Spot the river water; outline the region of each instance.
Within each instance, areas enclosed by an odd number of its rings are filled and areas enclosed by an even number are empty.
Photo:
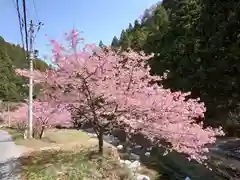
[[[192,180],[240,180],[240,139],[236,139],[228,138],[230,139],[218,140],[214,146],[209,148],[210,152],[209,154],[210,158],[208,163],[211,167],[213,171],[210,171],[202,165],[198,164],[197,162],[189,161],[182,155],[176,152],[169,153],[168,155],[164,156],[163,155],[165,151],[164,149],[153,149],[151,155],[152,153],[151,159],[145,158],[142,159],[142,162],[148,166],[150,161],[157,164],[152,168],[160,172],[162,175],[160,179],[163,180],[184,180],[188,176]],[[131,152],[140,155],[144,157],[143,153],[146,151],[141,151],[141,148],[132,148]]]
[[[127,154],[133,153],[141,156],[142,163],[158,171],[161,175],[160,180],[184,180],[188,176],[192,180],[240,180],[240,138],[222,138],[217,140],[216,144],[210,147],[209,158],[210,156],[208,163],[212,169],[212,171],[210,171],[202,165],[199,164],[193,161],[189,161],[182,155],[176,152],[172,152],[165,156],[163,156],[165,150],[158,148],[153,148],[151,151],[151,158],[144,156],[146,149],[142,146],[129,146],[130,151]],[[116,139],[120,139],[110,135],[104,137],[105,141],[109,142],[116,146],[120,143],[115,141]],[[140,141],[144,144],[146,144],[144,139],[140,137]],[[131,157],[125,156],[125,159]]]
[[[210,148],[210,154],[212,161],[215,166],[217,166],[216,172],[218,173],[220,177],[224,177],[226,179],[240,180],[240,138],[226,138],[222,139],[219,139],[216,143],[214,147]]]

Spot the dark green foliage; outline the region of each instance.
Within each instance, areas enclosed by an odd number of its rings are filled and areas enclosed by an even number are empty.
[[[1,63],[0,70],[0,96],[2,101],[7,101],[5,100],[14,101],[19,101],[21,96],[18,92],[19,92],[19,86],[17,86],[17,83],[21,83],[21,79],[14,74],[14,69],[12,65],[13,65],[11,60],[4,50],[2,49],[0,49],[0,65]]]
[[[103,40],[100,40],[99,45],[100,48],[103,48],[105,46],[102,41]]]
[[[203,0],[164,0],[155,10],[145,10],[141,24],[136,20],[133,27],[122,31],[119,42],[119,46],[124,50],[129,47],[138,51],[143,50],[147,53],[155,52],[155,56],[150,62],[152,73],[161,75],[165,70],[170,70],[169,79],[163,83],[165,86],[174,90],[191,91],[193,97],[200,97],[205,103],[207,107],[206,120],[210,125],[223,125],[228,129],[229,124],[236,127],[240,125],[233,122],[229,117],[229,113],[234,112],[240,100],[240,37],[239,31],[240,27],[240,2],[236,1],[232,2],[228,1],[212,0],[207,1]]]
[[[112,47],[118,47],[119,43],[119,42],[116,36],[114,36],[111,44]]]
[[[5,101],[17,102],[26,99],[28,95],[28,87],[25,85],[28,84],[28,79],[24,79],[24,78],[16,75],[15,72],[15,68],[26,68],[30,67],[28,62],[25,58],[26,54],[24,50],[18,45],[11,44],[7,42],[3,41],[0,44],[0,65],[1,63],[0,70],[0,100]],[[41,71],[45,71],[48,67],[48,65],[41,60],[36,57],[35,58],[33,62],[34,68],[35,69],[37,69]],[[35,87],[34,90],[34,96],[36,96],[39,90],[39,87]]]
[[[4,43],[5,41],[3,37],[1,35],[0,37],[0,43]]]
[[[128,29],[131,31],[133,28],[132,24],[130,22],[129,25]]]
[[[137,19],[136,21],[135,19],[134,23],[134,27],[135,29],[140,28],[140,24]]]

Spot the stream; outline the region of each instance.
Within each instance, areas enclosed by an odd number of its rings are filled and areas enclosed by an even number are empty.
[[[147,166],[159,172],[161,175],[160,180],[184,180],[187,176],[192,180],[240,180],[240,138],[224,138],[218,139],[216,143],[213,146],[209,147],[209,157],[208,163],[212,170],[211,171],[194,161],[188,161],[185,156],[175,152],[168,153],[166,156],[163,156],[165,150],[160,148],[152,148],[150,157],[145,157],[146,148],[143,148],[143,144],[147,144],[143,137],[139,138],[141,142],[136,146],[129,146],[128,149],[129,149],[128,153],[122,153],[125,159],[131,159],[130,154],[133,153],[139,156],[142,164]],[[116,146],[121,144],[121,139],[118,134],[118,136],[109,135],[105,135],[104,140]],[[85,129],[85,131],[90,132],[90,131]]]

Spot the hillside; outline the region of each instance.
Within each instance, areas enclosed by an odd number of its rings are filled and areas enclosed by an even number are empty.
[[[223,125],[230,134],[228,135],[240,134],[240,122],[238,119],[239,115],[240,85],[240,36],[239,32],[240,24],[240,2],[237,1],[232,3],[226,1],[182,0],[178,1],[174,0],[163,0],[162,3],[148,9],[144,13],[141,22],[135,21],[134,25],[129,24],[129,28],[123,30],[119,39],[114,38],[112,46],[121,46],[123,50],[129,47],[138,51],[143,50],[147,53],[155,53],[154,57],[150,62],[152,73],[161,75],[165,70],[170,70],[169,76],[168,80],[164,82],[164,86],[173,90],[191,91],[193,97],[200,97],[205,103],[207,107],[206,118],[206,122],[212,125]]]
[[[14,68],[26,68],[30,65],[29,64],[25,58],[25,51],[18,45],[11,44],[7,42],[2,38],[1,37],[0,44],[0,65],[1,63],[0,70],[0,98],[2,101],[6,101],[17,102],[22,100],[26,98],[28,94],[28,90],[26,86],[25,87],[22,85],[28,84],[27,80],[15,75]],[[47,69],[48,65],[40,59],[36,58],[35,60],[34,58],[34,69],[37,69],[43,71]],[[36,92],[35,90],[34,95],[36,95],[37,91]]]

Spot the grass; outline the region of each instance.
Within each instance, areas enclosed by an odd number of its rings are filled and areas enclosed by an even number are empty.
[[[97,143],[97,139],[95,138],[90,138],[85,132],[71,129],[54,129],[46,130],[42,139],[23,139],[23,134],[16,129],[10,128],[6,128],[1,129],[7,131],[12,137],[12,138],[16,144],[22,146],[36,150],[39,149],[46,147],[56,147],[54,146],[63,147],[70,148],[70,147],[78,145],[83,146],[88,146],[96,145]]]
[[[12,138],[15,142],[21,139],[23,139],[23,137],[22,133],[18,130],[13,128],[4,127],[2,128],[1,129],[1,130],[6,131],[12,136]]]
[[[96,152],[91,149],[83,149],[85,150],[69,151],[61,151],[63,150],[55,151],[57,150],[47,151],[35,152],[30,155],[26,157],[21,157],[22,171],[22,179],[25,180],[31,179],[32,180],[94,180],[127,180],[127,173],[121,171],[122,168],[120,166],[116,161],[115,157],[111,155],[110,151],[106,154],[105,154],[101,160],[98,155],[96,157],[94,152]]]
[[[89,156],[89,152],[92,152],[92,148],[98,146],[98,140],[95,138],[90,138],[85,132],[76,130],[64,129],[52,129],[45,131],[43,139],[36,139],[24,140],[21,132],[16,129],[8,128],[2,128],[10,134],[17,145],[24,147],[22,152],[28,152],[21,158],[23,169],[23,178],[33,180],[38,179],[42,180],[49,179],[65,180],[70,179],[70,180],[81,179],[86,180],[91,179],[98,180],[118,180],[120,176],[124,176],[123,168],[119,167],[118,160],[117,160],[119,156],[116,149],[111,145],[107,143],[104,143],[104,152],[108,154],[109,150],[116,153],[108,157],[105,155],[103,166],[99,166],[98,157],[93,158]],[[145,166],[142,166],[139,173],[147,175],[152,179],[158,179],[158,173],[155,171],[150,169]],[[57,147],[55,151],[53,147]],[[47,147],[48,149],[42,150]]]
[[[94,172],[98,172],[99,177],[101,173],[106,174],[110,172],[104,166],[101,171],[98,169],[99,165],[89,160],[86,152],[72,153],[60,151],[54,151],[52,152],[45,151],[41,152],[35,152],[30,156],[28,158],[30,163],[26,163],[27,159],[23,160],[25,169],[24,172],[26,177],[34,180],[34,173],[37,179],[56,179],[62,180],[66,177],[65,179],[73,179],[82,173],[83,174],[89,174],[89,170],[93,169]],[[166,156],[162,156],[163,151],[152,152],[151,159],[143,163],[146,165],[142,167],[139,173],[147,175],[154,180],[165,179],[174,180],[183,179],[187,176],[194,180],[206,179],[207,180],[221,179],[214,172],[210,172],[201,165],[194,162],[187,161],[185,157],[175,152],[170,153]],[[24,140],[22,134],[15,129],[2,128],[11,134],[13,139],[17,145],[21,145],[29,148],[36,149],[44,147],[64,147],[60,149],[69,150],[76,146],[81,147],[85,146],[85,150],[90,147],[96,146],[98,142],[96,138],[91,138],[84,132],[75,130],[53,129],[46,131],[43,140],[38,139]],[[92,178],[98,180],[97,178],[102,180],[107,178],[94,177],[83,175],[83,179],[87,180]],[[108,149],[105,147],[110,147],[112,146],[106,143],[104,150]],[[109,165],[112,167],[117,167],[120,169],[118,165]],[[45,162],[45,165],[36,165],[43,162]],[[73,159],[73,165],[69,164]],[[66,165],[61,166],[62,161]],[[43,171],[39,170],[43,167]],[[116,157],[114,162],[117,162]],[[161,176],[158,175],[160,171]],[[53,160],[56,163],[52,163]],[[75,168],[76,165],[79,168]],[[68,169],[72,167],[74,169]]]

